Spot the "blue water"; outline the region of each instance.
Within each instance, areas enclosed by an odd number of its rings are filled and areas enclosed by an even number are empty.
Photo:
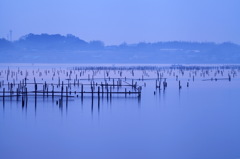
[[[4,107],[0,99],[0,159],[33,159],[51,158],[65,159],[69,158],[74,159],[84,158],[88,159],[111,158],[121,159],[125,158],[156,159],[162,158],[167,159],[240,159],[240,81],[238,76],[230,82],[226,80],[218,81],[202,81],[203,77],[196,78],[194,82],[190,80],[190,86],[186,87],[187,77],[181,77],[182,83],[182,89],[178,90],[178,82],[172,77],[168,77],[168,86],[165,91],[155,89],[155,81],[145,81],[147,86],[143,88],[142,94],[140,99],[135,96],[114,96],[111,101],[101,97],[100,104],[95,96],[92,104],[91,97],[85,97],[83,101],[79,98],[71,99],[68,104],[61,109],[50,99],[39,98],[35,108],[34,98],[30,98],[27,108],[21,106],[21,102],[11,101],[6,101]]]

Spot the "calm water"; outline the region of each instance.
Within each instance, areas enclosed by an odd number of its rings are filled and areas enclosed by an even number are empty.
[[[215,77],[216,69],[209,69],[209,76],[201,74],[206,70],[197,70],[194,81],[192,78],[194,70],[185,71],[183,76],[179,68],[171,71],[167,68],[160,71],[167,80],[168,85],[165,91],[156,89],[155,86],[155,80],[148,80],[146,79],[157,78],[156,71],[152,70],[147,70],[143,71],[135,70],[134,78],[138,79],[144,75],[144,81],[135,80],[142,88],[141,99],[134,95],[114,95],[111,100],[101,96],[100,100],[95,96],[93,102],[91,96],[85,96],[83,100],[77,97],[71,98],[66,106],[64,103],[61,109],[56,103],[56,99],[39,97],[36,106],[34,97],[29,97],[27,107],[22,107],[21,102],[16,102],[15,97],[13,100],[7,99],[4,105],[2,99],[0,101],[0,158],[5,159],[11,159],[54,158],[65,159],[70,158],[75,159],[84,158],[89,159],[102,158],[133,159],[131,158],[150,159],[240,159],[240,86],[239,69],[235,69],[236,74],[231,80],[203,81],[204,79],[217,78],[227,78],[233,69],[224,69],[223,75],[217,74]],[[53,66],[37,66],[31,67],[19,66],[21,70],[35,71],[39,68],[43,70],[47,69],[52,70]],[[1,65],[1,72],[0,80],[5,80],[7,76],[3,73],[9,68]],[[123,70],[123,77],[133,78],[130,70]],[[38,81],[44,80],[51,81],[52,74],[47,76],[39,77]],[[110,77],[118,77],[118,71],[110,71]],[[180,81],[183,89],[179,90],[179,81],[175,80],[177,74]],[[14,66],[9,66],[10,71],[16,71],[19,69]],[[103,70],[95,76],[98,77],[104,77]],[[62,70],[69,70],[69,66],[61,66]],[[92,71],[87,71],[84,76],[87,78]],[[60,66],[54,66],[54,69],[59,70]],[[29,81],[31,81],[33,76],[29,74]],[[18,80],[22,79],[19,74]],[[186,86],[187,82],[189,82],[189,87]],[[125,81],[129,83],[132,81]]]

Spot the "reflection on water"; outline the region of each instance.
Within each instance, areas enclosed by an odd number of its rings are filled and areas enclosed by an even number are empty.
[[[0,158],[122,158],[165,158],[173,159],[184,158],[188,159],[195,158],[222,158],[240,158],[240,115],[239,99],[240,89],[239,70],[238,66],[226,67],[205,67],[169,67],[87,67],[66,67],[60,66],[52,68],[48,66],[20,67],[2,67],[0,71],[0,100],[1,104],[0,111]]]

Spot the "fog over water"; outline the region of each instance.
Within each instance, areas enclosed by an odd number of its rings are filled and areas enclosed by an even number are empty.
[[[169,158],[173,159],[184,158],[188,159],[197,158],[211,159],[216,158],[224,159],[231,158],[239,158],[240,138],[239,96],[240,92],[239,66],[205,65],[200,66],[146,65],[73,65],[19,64],[2,65],[0,71],[1,95],[0,104],[0,158],[58,158],[62,159],[69,158]],[[20,93],[19,101],[13,92],[11,97],[7,91],[11,89],[11,83],[15,83],[12,90],[16,91],[21,81],[22,88],[28,88],[28,94]],[[38,87],[37,99],[31,92],[34,88],[34,82]],[[60,105],[62,85],[64,90],[63,101]],[[105,94],[98,95],[98,87],[102,93],[102,83]],[[55,94],[54,99],[51,94],[53,83]],[[81,95],[81,85],[85,87],[82,99]],[[95,94],[85,93],[91,90],[92,86]],[[141,95],[127,93],[141,91]],[[6,89],[4,102],[2,89]],[[50,91],[43,96],[42,90]],[[22,103],[22,96],[24,96],[25,104]],[[163,82],[168,82],[165,88]],[[26,86],[23,84],[26,78]],[[113,92],[124,92],[117,94]],[[45,80],[47,85],[45,89]],[[68,99],[65,95],[69,95]]]

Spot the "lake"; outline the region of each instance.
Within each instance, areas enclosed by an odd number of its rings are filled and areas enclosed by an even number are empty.
[[[0,99],[0,159],[13,159],[17,158],[32,159],[52,158],[65,159],[69,158],[74,159],[84,158],[89,159],[109,158],[120,159],[136,158],[145,159],[239,159],[240,153],[240,65],[234,65],[119,65],[109,65],[47,64],[0,64],[0,71]]]

